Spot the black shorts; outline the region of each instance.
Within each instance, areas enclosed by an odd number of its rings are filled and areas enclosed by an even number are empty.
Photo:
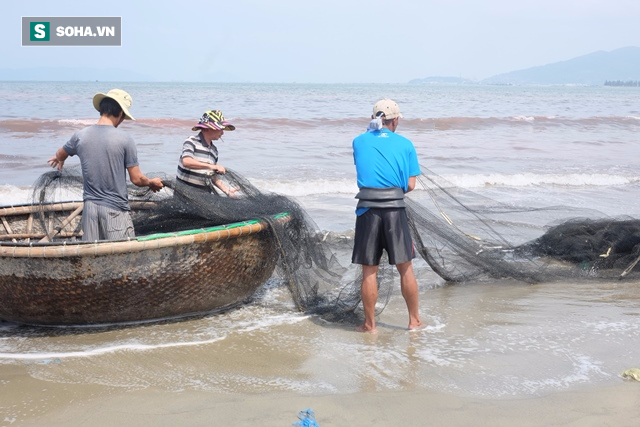
[[[404,208],[370,208],[363,214],[357,217],[356,222],[352,263],[366,265],[378,265],[384,248],[388,255],[390,264],[400,264],[412,260],[415,256],[415,252],[408,223],[406,212]]]

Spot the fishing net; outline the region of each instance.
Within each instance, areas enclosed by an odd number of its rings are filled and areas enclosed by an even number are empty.
[[[148,202],[145,209],[131,212],[137,237],[158,233],[172,233],[252,220],[266,220],[275,238],[275,245],[270,256],[277,262],[273,280],[280,280],[288,286],[297,307],[302,311],[324,312],[329,316],[336,312],[344,313],[353,312],[359,301],[359,281],[357,287],[355,278],[345,283],[347,269],[337,260],[336,253],[349,244],[349,238],[333,233],[322,232],[296,200],[275,193],[259,190],[240,174],[228,169],[227,173],[218,177],[230,187],[238,190],[233,197],[228,197],[212,185],[208,192],[184,184],[165,174],[147,174],[150,178],[160,177],[167,188],[157,193],[129,184],[129,202]],[[45,173],[34,183],[32,197],[35,204],[66,200],[81,200],[83,179],[79,167],[72,167],[62,170]],[[286,213],[287,221],[282,221],[281,213]],[[39,220],[48,221],[48,217],[43,214]],[[59,224],[52,227],[61,228]]]
[[[640,255],[640,221],[631,217],[611,218],[596,211],[563,206],[549,207],[522,207],[496,201],[452,184],[423,166],[416,189],[406,197],[408,215],[417,254],[427,262],[431,269],[449,283],[503,279],[513,279],[527,283],[576,278],[596,279],[627,276],[632,273]],[[151,202],[153,208],[138,212],[133,218],[137,236],[195,229],[256,219],[267,220],[275,237],[275,246],[271,254],[277,265],[273,278],[288,286],[295,304],[300,310],[321,315],[331,321],[360,320],[362,312],[360,298],[361,269],[350,262],[353,235],[321,231],[297,201],[290,197],[258,189],[240,174],[228,169],[226,174],[219,176],[227,185],[238,190],[235,197],[228,197],[212,186],[210,193],[181,184],[165,174],[147,174],[162,177],[166,189],[158,193],[130,185],[129,201]],[[82,177],[78,167],[43,174],[34,185],[33,203],[41,203],[68,199],[80,200],[82,196]],[[382,312],[392,294],[399,275],[384,257],[379,270],[379,296],[376,313]],[[280,213],[287,213],[287,221],[275,220]]]
[[[509,278],[530,283],[578,278],[607,279],[626,276],[633,270],[640,255],[640,220],[627,216],[610,217],[596,210],[567,206],[531,207],[499,202],[456,186],[422,166],[426,173],[417,178],[423,193],[419,200],[409,196],[407,202],[416,246],[420,254],[437,274],[449,282]]]

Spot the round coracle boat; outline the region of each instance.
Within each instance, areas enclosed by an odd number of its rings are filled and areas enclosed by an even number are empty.
[[[243,303],[273,274],[277,257],[273,256],[277,242],[269,220],[262,219],[176,232],[152,234],[125,240],[85,242],[81,241],[80,219],[83,202],[59,202],[55,203],[0,207],[0,320],[36,325],[97,325],[152,321],[200,315],[225,310]],[[131,202],[132,216],[141,210],[153,208],[153,202]],[[288,221],[287,213],[273,216],[273,221]]]

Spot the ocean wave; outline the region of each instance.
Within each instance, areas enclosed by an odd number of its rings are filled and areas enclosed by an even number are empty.
[[[57,121],[57,122],[65,127],[67,126],[65,125],[70,125],[73,127],[78,127],[80,128],[88,126],[95,124],[97,120],[95,119],[62,119]]]
[[[523,173],[521,174],[475,174],[443,175],[442,178],[456,186],[469,189],[493,187],[518,188],[551,186],[574,187],[604,187],[634,185],[640,184],[640,176],[631,176],[607,174],[545,174]],[[358,189],[355,180],[346,178],[337,179],[325,178],[321,179],[295,180],[277,178],[273,179],[251,179],[251,183],[263,191],[294,197],[325,195],[347,196],[351,197],[357,193]],[[5,184],[0,186],[0,197],[3,205],[21,204],[30,202],[32,189],[28,187],[21,187]],[[80,194],[60,192],[55,196],[60,200],[76,200],[82,196]],[[422,191],[421,185],[417,184],[416,191]]]
[[[630,176],[603,174],[545,174],[524,173],[520,174],[467,174],[447,176],[445,178],[453,184],[460,187],[467,188],[498,187],[520,187],[543,186],[586,187],[601,187],[630,185],[640,183],[640,176]]]
[[[640,184],[640,176],[629,176],[609,174],[545,174],[523,173],[521,174],[474,174],[444,175],[443,178],[458,187],[465,188],[507,187],[512,188],[550,186],[577,187],[602,187],[619,186]],[[273,179],[275,180],[255,179],[251,182],[262,190],[295,197],[330,194],[354,196],[358,190],[355,180],[346,179],[332,179],[289,180]],[[422,191],[421,186],[417,184],[416,191]]]
[[[319,179],[297,180],[282,180],[278,179],[274,180],[256,179],[252,179],[252,184],[262,190],[295,197],[304,196],[326,194],[355,194],[358,190],[356,182],[352,179]]]
[[[4,132],[19,133],[31,133],[35,134],[43,132],[74,131],[96,123],[97,119],[64,119],[54,120],[32,119],[11,119],[7,120],[0,120],[0,131]]]
[[[512,119],[516,121],[520,121],[531,122],[535,121],[535,117],[531,116],[514,116]]]
[[[0,205],[5,206],[22,205],[31,203],[33,199],[33,187],[20,187],[9,184],[0,184]],[[54,200],[62,201],[75,200],[82,200],[82,195],[77,191],[60,188],[55,188],[50,194]]]
[[[627,126],[638,127],[640,116],[608,116],[576,117],[516,115],[503,117],[442,117],[414,118],[408,117],[403,119],[403,128],[410,130],[464,130],[483,129],[495,127],[534,126],[560,126],[576,128],[591,128],[595,126],[612,126],[618,128]],[[0,131],[20,133],[24,132],[71,131],[96,123],[96,118],[65,118],[56,120],[36,119],[10,119],[0,120]],[[314,119],[242,117],[235,118],[229,117],[228,120],[235,124],[239,129],[253,130],[258,129],[292,129],[301,130],[328,126],[325,118]],[[191,129],[196,119],[187,118],[157,117],[159,118],[139,118],[135,121],[127,124],[132,129],[138,128],[169,129]],[[348,128],[360,128],[364,131],[367,124],[367,118],[347,118],[331,119],[331,125]]]
[[[2,205],[6,206],[13,205],[17,205],[27,203],[31,200],[32,194],[32,189],[28,187],[19,187],[8,184],[0,184],[0,200],[2,200]]]

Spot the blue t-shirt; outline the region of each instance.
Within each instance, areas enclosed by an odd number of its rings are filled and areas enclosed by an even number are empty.
[[[357,175],[357,183],[359,188],[368,187],[377,188],[400,187],[405,193],[408,189],[409,177],[418,176],[421,172],[415,148],[410,140],[384,127],[382,130],[369,131],[356,137],[353,141],[353,152]],[[368,208],[361,208],[356,210],[357,215],[364,213]]]

